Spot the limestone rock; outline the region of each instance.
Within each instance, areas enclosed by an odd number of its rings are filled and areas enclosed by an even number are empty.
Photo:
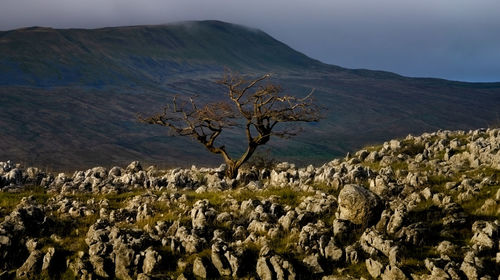
[[[203,279],[206,279],[207,277],[207,269],[203,261],[200,257],[196,257],[193,263],[193,273],[194,275]]]
[[[408,279],[401,269],[396,266],[392,265],[387,265],[383,273],[381,275],[382,280],[404,280]]]
[[[268,263],[267,259],[264,257],[260,257],[257,261],[256,270],[257,274],[261,280],[272,280],[273,278],[273,271],[269,264]]]
[[[143,267],[142,269],[144,274],[150,274],[154,272],[159,266],[160,262],[162,258],[159,254],[159,253],[155,251],[152,247],[149,247],[145,252],[145,257],[143,263]]]
[[[42,271],[45,271],[50,269],[53,264],[53,259],[56,252],[55,248],[53,247],[51,247],[47,249],[47,253],[44,255],[42,265]]]
[[[378,278],[382,273],[383,268],[384,270],[384,266],[379,262],[370,258],[369,258],[365,260],[367,270],[373,278]]]
[[[381,211],[380,207],[380,203],[376,195],[367,189],[356,185],[346,185],[341,191],[338,199],[340,214],[340,218],[351,222],[358,225],[368,226],[376,222],[379,217]]]
[[[324,272],[324,271],[319,262],[319,256],[317,255],[309,255],[303,259],[303,262],[309,269],[313,274],[320,274]]]
[[[217,242],[216,242],[212,245],[211,258],[213,264],[221,276],[228,276],[232,275],[231,266],[229,262],[226,258],[224,254],[227,250],[227,245],[222,242],[223,241],[219,241]]]
[[[132,279],[131,274],[131,265],[133,262],[135,254],[134,250],[133,250],[124,244],[119,244],[117,248],[114,249],[113,253],[114,257],[115,269],[115,274],[118,278],[123,279],[130,280]]]
[[[17,269],[16,273],[16,277],[19,278],[26,278],[31,279],[33,278],[40,273],[42,267],[43,259],[43,253],[37,250],[33,250],[28,257],[21,267]]]

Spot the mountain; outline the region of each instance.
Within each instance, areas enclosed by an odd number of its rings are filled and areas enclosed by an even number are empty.
[[[90,85],[90,86],[147,84],[156,85],[170,75],[194,71],[206,71],[221,70],[222,66],[246,70],[290,69],[311,70],[325,66],[290,48],[261,31],[240,26],[216,21],[206,21],[152,26],[135,26],[116,28],[105,28],[92,30],[80,29],[57,29],[36,27],[0,32],[0,69],[2,73],[0,85],[71,86]]]
[[[195,95],[202,101],[222,99],[225,92],[214,82],[223,75],[225,67],[253,77],[266,73],[272,73],[274,82],[281,84],[285,90],[293,94],[302,95],[315,88],[315,100],[325,108],[324,119],[318,123],[303,125],[305,132],[287,141],[273,139],[268,145],[273,149],[270,156],[305,164],[322,162],[369,144],[393,138],[440,129],[466,129],[499,125],[500,83],[467,83],[427,78],[410,78],[387,72],[345,68],[324,64],[296,51],[261,31],[237,25],[216,21],[201,21],[152,26],[140,26],[92,29],[57,29],[34,27],[0,32],[0,159],[59,169],[85,168],[99,164],[107,165],[124,164],[135,159],[164,166],[220,163],[220,158],[211,155],[195,142],[181,138],[169,137],[165,128],[139,124],[136,119],[137,113],[148,114],[161,110],[174,94]],[[232,132],[226,139],[231,152],[240,151],[238,137]]]

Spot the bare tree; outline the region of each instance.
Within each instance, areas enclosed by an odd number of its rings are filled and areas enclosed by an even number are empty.
[[[264,84],[264,80],[269,80],[271,76],[267,74],[256,79],[247,80],[240,76],[232,74],[227,74],[218,83],[224,86],[227,90],[227,100],[210,103],[200,106],[191,97],[189,101],[181,102],[174,97],[172,103],[165,106],[163,112],[145,118],[139,117],[140,121],[151,124],[156,124],[170,128],[174,135],[188,136],[193,138],[205,146],[210,152],[222,155],[227,166],[226,177],[235,178],[241,165],[247,161],[259,146],[267,143],[273,135],[280,137],[287,137],[295,135],[298,131],[287,128],[278,131],[276,125],[280,123],[309,122],[319,121],[319,107],[313,103],[312,92],[303,98],[282,94],[282,87],[271,83]],[[226,129],[231,129],[237,127],[244,129],[246,137],[246,151],[238,158],[232,158],[228,153],[225,146],[216,144],[217,137]]]

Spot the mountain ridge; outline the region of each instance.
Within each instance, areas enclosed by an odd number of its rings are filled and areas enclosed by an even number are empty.
[[[359,69],[351,69],[331,64],[327,64],[296,51],[292,49],[283,42],[273,38],[262,30],[241,25],[214,20],[208,20],[204,21],[186,21],[163,24],[151,25],[140,25],[109,27],[95,28],[91,29],[81,28],[65,28],[61,29],[57,28],[38,26],[26,27],[0,32],[0,49],[2,53],[0,60],[5,67],[6,58],[16,58],[16,55],[9,54],[8,48],[15,49],[13,45],[7,45],[10,36],[14,36],[20,33],[49,32],[56,33],[72,43],[81,47],[88,52],[92,52],[86,47],[82,47],[85,41],[77,41],[85,39],[90,40],[90,43],[95,44],[101,43],[98,38],[89,37],[91,33],[108,33],[121,32],[128,36],[127,32],[140,30],[145,32],[153,30],[158,31],[166,31],[161,35],[165,35],[164,43],[170,40],[171,45],[166,45],[163,47],[175,47],[175,42],[171,41],[173,38],[178,37],[182,29],[191,29],[208,28],[211,30],[202,30],[208,33],[215,30],[220,29],[227,33],[235,34],[242,31],[248,31],[246,35],[253,33],[263,37],[267,40],[265,43],[273,43],[275,47],[285,48],[293,58],[291,65],[295,65],[295,71],[297,67],[314,66],[318,70],[329,71],[336,70],[361,75],[367,77],[417,79],[437,81],[445,81],[454,83],[482,85],[487,84],[499,85],[500,82],[470,82],[458,81],[429,77],[409,77],[388,71],[381,70]],[[4,77],[4,81],[0,80],[0,85],[16,85],[14,84],[8,84],[5,80],[6,69],[3,67]],[[246,60],[248,62],[255,60],[255,56]],[[252,63],[249,63],[247,69],[241,68],[247,70],[252,68]],[[20,50],[16,48],[15,53],[19,54]],[[204,53],[205,57],[211,53]],[[240,59],[243,57],[239,56],[236,58]],[[186,56],[181,58],[186,60]],[[203,45],[205,48],[208,44]],[[219,66],[222,64],[218,61]],[[283,63],[283,59],[279,62]]]
[[[83,83],[93,85],[119,85],[150,82],[154,84],[163,76],[174,73],[193,71],[222,71],[222,65],[241,70],[256,69],[261,71],[272,68],[278,69],[287,67],[289,71],[301,68],[311,69],[315,67],[325,67],[325,65],[294,50],[262,31],[252,31],[241,26],[214,21],[164,25],[90,29],[68,29],[30,28],[12,31],[0,32],[0,68],[3,74],[0,80],[0,85],[72,86]],[[111,77],[105,79],[106,74]]]

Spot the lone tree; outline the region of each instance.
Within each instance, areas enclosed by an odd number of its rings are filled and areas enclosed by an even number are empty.
[[[193,138],[205,146],[210,152],[222,155],[227,166],[226,176],[231,179],[235,178],[241,165],[249,159],[259,146],[267,143],[273,135],[286,138],[295,135],[297,131],[290,128],[284,128],[278,131],[276,127],[278,123],[308,122],[314,122],[319,120],[319,107],[313,103],[312,92],[304,98],[298,98],[293,96],[282,94],[282,88],[278,85],[270,83],[264,84],[264,80],[270,80],[270,73],[253,80],[248,80],[240,76],[232,74],[226,74],[223,79],[217,82],[227,88],[227,100],[220,101],[198,105],[192,97],[189,101],[179,102],[175,96],[172,102],[164,107],[163,112],[145,118],[139,117],[139,121],[151,124],[155,124],[168,127],[174,135],[188,136]],[[225,146],[216,144],[216,139],[224,130],[243,127],[246,135],[246,151],[238,158],[232,158],[228,153]]]

